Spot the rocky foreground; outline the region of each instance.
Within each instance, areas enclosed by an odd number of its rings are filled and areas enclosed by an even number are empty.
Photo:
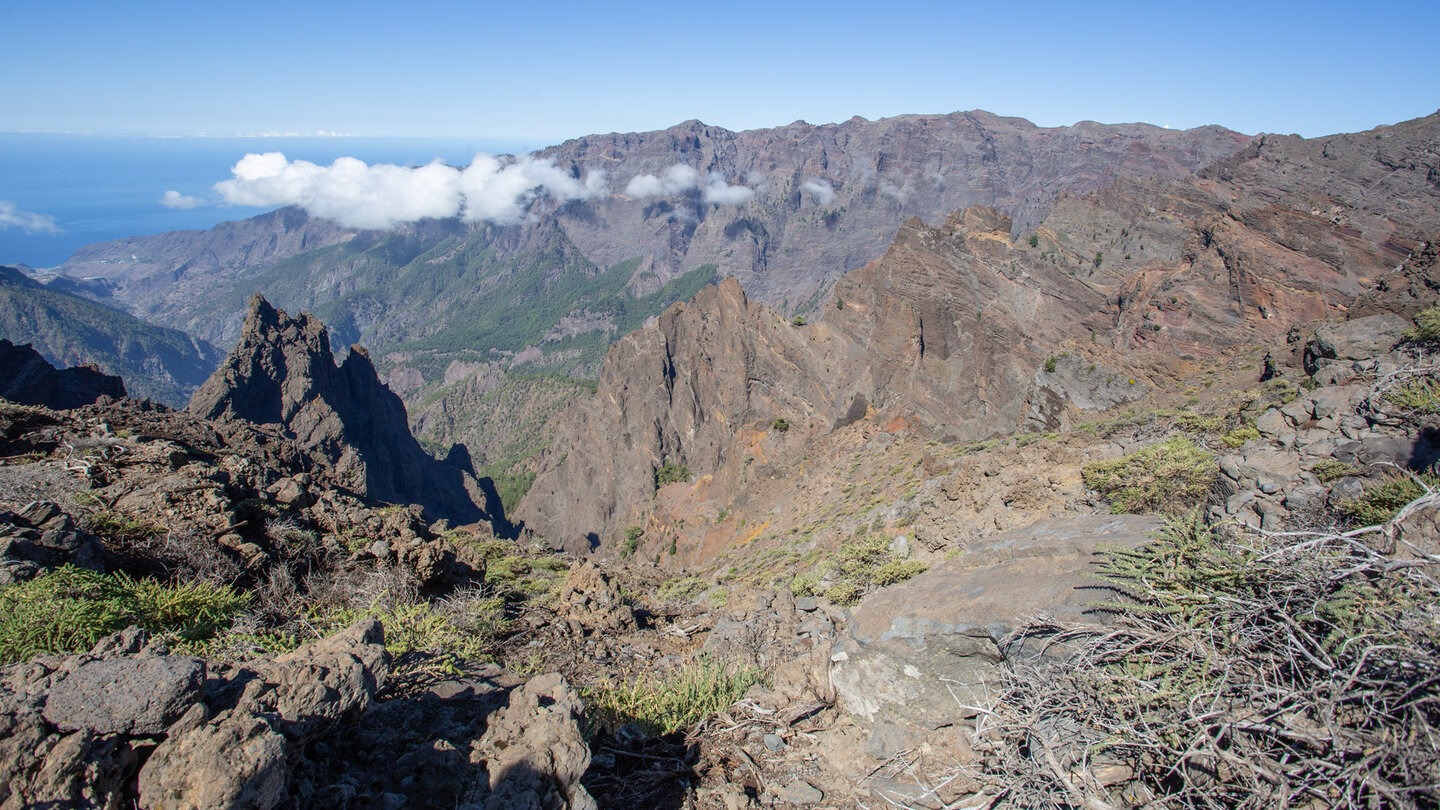
[[[972,206],[931,224],[909,220],[881,258],[836,280],[812,324],[753,302],[734,279],[706,288],[612,345],[594,394],[566,411],[514,516],[457,445],[440,461],[423,451],[362,347],[337,360],[321,321],[251,299],[237,348],[182,412],[127,398],[113,377],[50,369],[25,347],[8,347],[0,435],[0,807],[849,807],[1435,807],[1440,804],[1440,526],[1434,464],[1440,457],[1440,297],[1434,117],[1353,136],[1263,139],[1191,176],[1166,170],[1058,198],[1028,236],[1000,210]],[[702,133],[672,133],[716,160]]]
[[[1427,477],[1402,495],[1381,492],[1435,461],[1435,373],[1421,323],[1435,293],[1402,272],[1367,304],[1387,312],[1319,325],[1306,336],[1095,409],[1096,418],[989,443],[933,436],[859,410],[824,444],[809,445],[817,466],[846,462],[848,491],[781,480],[744,508],[758,526],[748,555],[692,548],[677,556],[648,522],[629,551],[590,562],[549,553],[533,536],[501,541],[487,521],[463,526],[420,506],[387,505],[347,459],[306,427],[347,418],[343,401],[314,395],[320,328],[255,304],[257,328],[198,399],[259,403],[270,385],[279,418],[251,421],[197,406],[187,413],[107,395],[71,410],[8,404],[0,416],[0,501],[5,507],[0,566],[0,730],[3,806],[192,807],[493,807],[1002,806],[1271,805],[1285,800],[1433,805],[1436,653],[1434,568],[1440,545]],[[1236,563],[1245,547],[1269,551],[1245,564],[1299,607],[1297,651],[1321,664],[1265,664],[1292,642],[1277,638],[1243,654],[1230,647],[1234,616],[1155,625],[1235,598],[1226,577],[1157,587],[1154,576],[1178,554],[1188,573]],[[1180,693],[1226,700],[1218,714],[1146,697],[1151,715],[1122,708],[1164,678],[1124,668],[1147,661],[1184,674],[1176,638],[1275,682],[1273,692],[1210,674]],[[1173,741],[1156,721],[1194,733],[1235,734],[1233,762],[1201,744],[1180,786],[1166,781]],[[283,371],[308,369],[294,401],[328,408],[320,418],[292,418]],[[1297,569],[1336,562],[1332,591],[1290,585]],[[707,485],[683,480],[661,489],[659,509],[681,506]],[[1183,444],[1191,463],[1148,478],[1127,461],[1164,469]],[[1189,511],[1191,524],[1138,513]],[[1389,520],[1382,531],[1340,533],[1348,527]],[[1130,665],[1114,639],[1145,653]],[[1306,530],[1296,553],[1283,531]]]

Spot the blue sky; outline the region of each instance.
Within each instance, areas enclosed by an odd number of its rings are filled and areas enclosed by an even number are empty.
[[[800,118],[813,123],[981,108],[1049,125],[1142,120],[1178,128],[1217,123],[1245,132],[1272,131],[1316,136],[1426,115],[1440,107],[1440,68],[1428,39],[1440,22],[1440,2],[1308,3],[886,3],[687,2],[611,4],[434,2],[208,2],[47,2],[0,3],[6,63],[0,85],[0,130],[199,135],[336,132],[359,135],[508,138],[547,143],[594,132],[649,130],[692,118],[733,129],[777,126]]]

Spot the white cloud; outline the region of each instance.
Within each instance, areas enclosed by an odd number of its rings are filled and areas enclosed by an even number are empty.
[[[58,233],[62,232],[53,216],[35,213],[22,210],[12,201],[0,200],[0,230],[15,228],[32,233]]]
[[[683,164],[676,164],[668,169],[660,176],[648,174],[638,175],[630,180],[625,189],[625,193],[630,196],[640,198],[659,196],[670,196],[694,189],[699,187],[699,171]]]
[[[704,190],[703,198],[707,202],[719,205],[736,205],[744,203],[754,197],[755,193],[752,189],[741,185],[731,185],[726,182],[721,174],[717,172],[711,172]]]
[[[188,210],[198,208],[207,204],[199,198],[183,194],[175,190],[167,190],[162,197],[160,202],[163,206],[174,209]]]
[[[884,194],[902,203],[905,202],[909,195],[908,188],[904,188],[896,185],[888,180],[882,179],[879,184],[879,191]]]
[[[816,199],[820,206],[828,206],[833,200],[835,196],[835,192],[833,188],[827,181],[821,180],[810,180],[803,183],[803,188],[811,193]]]
[[[729,185],[720,172],[710,172],[702,184],[701,175],[697,170],[683,164],[676,164],[659,175],[647,174],[637,175],[628,182],[625,188],[625,195],[642,199],[659,196],[671,196],[694,190],[701,190],[703,201],[718,205],[732,205],[744,203],[753,197],[756,192],[742,185]]]
[[[448,166],[439,161],[415,168],[384,164],[369,165],[350,156],[337,159],[329,167],[287,158],[281,153],[248,154],[232,168],[232,179],[215,184],[214,189],[227,203],[251,206],[298,205],[314,216],[334,220],[347,227],[385,229],[427,218],[462,217],[471,221],[483,220],[506,225],[521,221],[526,205],[542,194],[562,201],[595,197],[606,192],[604,172],[592,172],[582,181],[548,161],[525,156],[505,160],[480,152],[464,170]]]

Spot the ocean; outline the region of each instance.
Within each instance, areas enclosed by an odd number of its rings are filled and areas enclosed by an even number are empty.
[[[59,232],[8,225],[0,218],[0,264],[24,263],[39,269],[60,264],[78,248],[91,243],[181,229],[206,229],[224,221],[248,218],[269,209],[210,205],[185,211],[161,205],[161,198],[168,190],[207,200],[213,199],[212,184],[230,178],[230,167],[247,153],[281,151],[289,158],[328,164],[340,156],[351,156],[372,164],[423,165],[438,157],[453,165],[467,165],[476,152],[519,154],[541,148],[546,144],[489,138],[231,137],[179,138],[0,133],[0,216],[9,201],[17,211],[53,218]]]

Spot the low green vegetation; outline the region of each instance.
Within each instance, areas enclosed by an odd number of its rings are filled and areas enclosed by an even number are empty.
[[[842,546],[834,557],[821,563],[818,569],[827,577],[838,581],[821,591],[819,581],[821,577],[813,573],[794,577],[790,583],[791,591],[797,595],[823,595],[827,600],[842,606],[853,605],[871,590],[905,581],[927,570],[928,566],[921,561],[897,556],[890,550],[891,540],[884,535],[877,534]]]
[[[655,476],[657,488],[673,483],[690,481],[692,476],[690,469],[685,465],[677,465],[671,462],[667,462],[657,470]]]
[[[1387,390],[1384,395],[1384,400],[1388,405],[1412,415],[1428,415],[1440,413],[1440,379],[1428,376],[1411,378]]]
[[[1415,327],[1407,332],[1406,337],[1414,340],[1429,341],[1440,341],[1440,305],[1422,310],[1414,316]]]
[[[696,725],[709,717],[726,710],[762,679],[760,671],[753,668],[728,666],[717,659],[704,657],[662,677],[638,679],[628,683],[610,683],[584,690],[588,725],[592,734],[603,731],[612,733],[623,725],[631,722],[649,736],[664,736]]]
[[[135,579],[123,573],[108,575],[67,565],[25,583],[0,588],[0,663],[9,664],[43,653],[71,653],[87,650],[104,637],[134,624],[177,642],[197,642],[213,637],[250,604],[250,597],[225,585],[202,580],[172,586],[152,579]]]
[[[1249,424],[1238,427],[1231,431],[1220,439],[1228,448],[1237,449],[1249,441],[1258,440],[1261,436],[1257,428],[1252,424]]]
[[[387,650],[395,657],[423,654],[432,658],[432,663],[453,671],[459,662],[486,660],[494,643],[510,631],[512,622],[507,616],[505,599],[498,596],[485,596],[476,591],[462,593],[437,603],[421,601],[384,607],[378,600],[364,609],[333,609],[310,615],[309,622],[321,635],[328,636],[340,631],[367,617],[377,618],[384,627]]]
[[[1428,488],[1440,487],[1440,475],[1433,473],[1424,473],[1417,477],[1406,474],[1397,474],[1381,482],[1365,486],[1361,498],[1341,503],[1337,510],[1353,525],[1361,526],[1380,525],[1388,522],[1408,503],[1425,494]]]
[[[771,428],[776,431],[781,433],[789,431],[790,425],[786,419],[777,417],[771,424]]]
[[[1313,465],[1311,471],[1322,484],[1329,484],[1341,478],[1362,474],[1349,465],[1334,459],[1323,459]]]
[[[1113,513],[1151,513],[1160,514],[1185,512],[1199,505],[1207,495],[1213,482],[1216,466],[1214,457],[1187,437],[1177,437],[1146,447],[1116,460],[1090,463],[1081,468],[1084,484],[1111,502]]]

